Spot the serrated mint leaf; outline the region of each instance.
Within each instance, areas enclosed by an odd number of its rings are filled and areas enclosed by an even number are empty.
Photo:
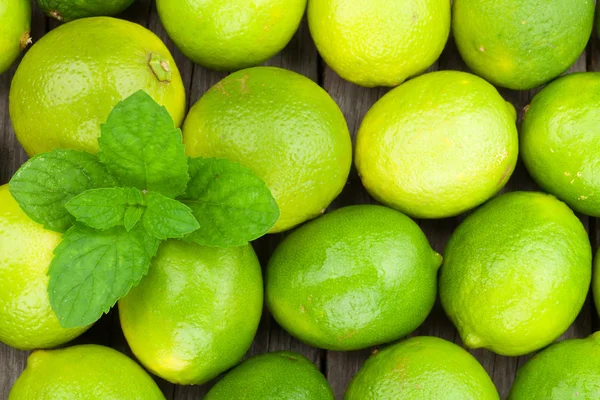
[[[140,225],[128,233],[122,226],[103,231],[94,230],[86,227],[74,226],[64,234],[62,242],[56,247],[48,274],[50,278],[48,289],[51,306],[55,312],[61,325],[66,328],[87,326],[97,320],[134,286],[138,284],[143,276],[147,273],[150,263],[158,248],[159,241],[149,236]]]
[[[102,188],[96,189],[88,190],[73,198],[65,205],[68,211],[79,221],[93,228],[102,230],[111,228],[118,225],[124,225],[124,217],[127,210],[130,206],[141,206],[143,202],[143,196],[140,190],[136,188]]]
[[[117,186],[118,183],[96,156],[86,152],[63,149],[59,149],[51,152],[39,154],[28,161],[15,173],[9,184],[9,190],[25,213],[33,220],[43,225],[47,229],[60,232],[66,231],[72,224],[75,219],[65,208],[65,204],[74,197],[90,189],[112,187]]]
[[[125,212],[124,217],[124,226],[127,231],[130,231],[138,223],[142,216],[144,212],[145,208],[144,206],[128,206]]]
[[[190,208],[178,201],[169,198],[158,193],[148,192],[146,196],[146,207],[142,219],[144,227],[149,234],[159,239],[180,238],[194,231],[200,227],[198,222],[193,215]]]
[[[111,173],[121,181],[122,186],[135,187],[142,190],[151,190],[172,198],[184,192],[189,178],[187,160],[184,154],[181,131],[175,128],[173,120],[167,110],[158,104],[146,92],[138,91],[117,105],[110,114],[106,123],[101,126],[101,135],[98,140],[99,144],[99,157]]]
[[[270,191],[262,180],[255,175],[251,170],[238,164],[225,159],[203,158],[193,158],[189,163],[191,178],[186,191],[180,198],[181,202],[189,206],[200,225],[199,229],[187,236],[185,240],[209,246],[222,247],[241,246],[267,233],[279,218],[279,209]]]

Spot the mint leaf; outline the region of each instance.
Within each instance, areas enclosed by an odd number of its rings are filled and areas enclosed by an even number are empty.
[[[130,206],[134,207],[143,205],[143,195],[137,188],[104,188],[89,190],[71,199],[66,205],[67,210],[76,218],[76,220],[96,229],[108,229],[118,225],[124,225],[124,217],[127,210]]]
[[[140,225],[128,233],[122,226],[103,231],[99,231],[86,227],[74,226],[65,233],[62,241],[54,251],[55,255],[51,263],[48,274],[50,278],[48,289],[51,306],[55,312],[62,327],[67,328],[86,326],[96,321],[133,287],[138,284],[142,277],[147,273],[151,260],[157,252],[159,241],[149,236]]]
[[[75,219],[65,208],[65,204],[74,197],[89,189],[111,187],[117,186],[117,181],[109,173],[106,168],[99,160],[97,156],[84,152],[72,150],[61,149],[50,152],[39,154],[28,161],[15,173],[9,184],[9,190],[25,213],[33,220],[41,224],[46,228],[54,231],[63,232],[69,228]]]
[[[145,208],[142,206],[129,206],[126,210],[124,216],[124,221],[123,219],[125,230],[130,231],[138,223],[142,216],[144,212]]]
[[[184,154],[181,131],[175,128],[173,120],[167,110],[155,102],[149,95],[141,90],[119,103],[113,110],[106,121],[101,127],[101,135],[98,140],[99,146],[99,157],[111,173],[120,180],[123,186],[135,187],[139,189],[155,191],[169,197],[175,197],[183,192],[189,179],[187,160]]]
[[[149,192],[146,197],[146,209],[143,215],[143,223],[144,227],[149,234],[158,239],[181,238],[201,227],[193,215],[190,208],[176,200],[171,199],[158,193]]]
[[[225,159],[203,158],[193,158],[189,163],[191,178],[186,191],[180,198],[181,202],[189,206],[200,225],[199,229],[187,236],[184,240],[196,242],[203,245],[219,247],[241,246],[267,233],[279,217],[279,209],[270,191],[262,180],[249,169]]]

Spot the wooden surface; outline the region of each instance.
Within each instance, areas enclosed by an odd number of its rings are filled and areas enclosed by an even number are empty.
[[[317,82],[328,91],[343,111],[353,136],[365,113],[388,89],[382,88],[369,89],[359,87],[344,81],[325,65],[318,55],[304,21],[298,32],[285,50],[266,63],[296,71]],[[347,353],[326,351],[312,348],[291,337],[279,327],[266,309],[257,335],[248,355],[284,349],[300,352],[315,362],[327,377],[335,393],[337,399],[341,399],[349,381],[373,349]],[[175,48],[167,36],[158,18],[155,6],[151,0],[140,0],[121,16],[144,25],[153,31],[165,41],[175,57],[188,92],[188,107],[196,102],[206,90],[221,79],[226,74],[207,70],[193,64]],[[8,94],[10,84],[16,65],[11,70],[0,76],[0,184],[7,183],[14,172],[27,158],[16,139],[10,123],[8,111]],[[503,399],[507,395],[518,367],[529,357],[510,358],[497,355],[485,350],[476,350],[471,353],[480,361],[491,376]],[[127,354],[131,355],[120,328],[116,312],[112,311],[74,343],[95,343],[111,346]],[[10,348],[0,343],[0,399],[6,399],[11,387],[25,366],[28,353]],[[460,338],[437,303],[429,318],[413,335],[434,335],[460,344]],[[419,222],[435,250],[442,252],[449,236],[463,217]],[[598,329],[598,317],[589,296],[580,316],[562,338],[583,337]],[[361,185],[356,172],[352,171],[349,181],[344,191],[330,208],[353,204],[373,202]],[[173,385],[157,378],[168,400],[184,400],[201,399],[211,385],[185,387]],[[600,71],[600,44],[595,38],[570,71]],[[466,70],[451,38],[443,54],[431,70]],[[537,190],[520,162],[516,171],[504,190]],[[34,8],[32,36],[35,41],[57,25],[54,21],[50,21]],[[518,91],[500,90],[501,94],[515,105],[519,113],[537,91]],[[263,237],[255,246],[263,265],[283,235]],[[582,215],[582,220],[588,229],[595,250],[600,243],[600,222]]]

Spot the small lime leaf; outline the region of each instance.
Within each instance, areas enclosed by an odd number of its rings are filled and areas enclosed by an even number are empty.
[[[168,111],[157,103],[145,91],[139,91],[117,104],[109,116],[106,123],[101,126],[101,135],[98,140],[99,144],[99,157],[113,175],[119,179],[123,186],[134,187],[143,190],[151,190],[172,198],[184,192],[189,179],[188,172],[187,158],[185,157],[181,131],[175,128],[173,120]]]
[[[179,199],[191,208],[200,225],[198,230],[185,237],[185,241],[192,241],[202,245],[221,247],[241,246],[267,233],[279,218],[279,211],[276,202],[266,184],[249,169],[238,164],[225,159],[205,158],[194,158],[189,161],[191,178],[187,190]]]
[[[61,149],[50,152],[39,154],[28,161],[15,173],[9,184],[9,190],[25,213],[33,220],[43,225],[47,229],[60,232],[66,231],[73,223],[75,219],[68,211],[65,206],[72,198],[88,190],[96,188],[105,188],[117,186],[118,183],[96,156],[88,153],[72,150]]]
[[[146,195],[146,208],[142,218],[144,227],[149,234],[157,239],[180,238],[194,231],[200,227],[198,222],[193,215],[191,209],[187,206],[176,200],[171,199],[158,193],[150,192]]]
[[[48,274],[50,278],[48,289],[51,306],[55,312],[62,327],[67,328],[86,326],[94,322],[110,309],[120,298],[126,295],[133,286],[137,285],[148,270],[151,260],[157,252],[159,241],[147,234],[141,226],[128,232],[122,226],[103,231],[94,230],[88,227],[74,226],[65,233],[62,242],[56,247]]]

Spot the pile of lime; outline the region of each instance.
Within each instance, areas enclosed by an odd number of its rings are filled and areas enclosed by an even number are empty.
[[[600,72],[565,73],[586,49],[593,28],[595,1],[423,0],[156,0],[156,12],[172,44],[142,26],[117,17],[136,0],[37,0],[37,6],[58,26],[41,37],[31,37],[32,1],[0,0],[0,73],[12,79],[8,95],[11,127],[29,159],[0,190],[0,342],[21,350],[33,350],[22,373],[10,391],[9,400],[106,399],[166,399],[151,375],[179,385],[202,385],[218,377],[205,399],[294,400],[500,399],[500,393],[483,365],[463,347],[514,357],[534,354],[517,372],[508,400],[600,398],[600,333],[555,343],[579,316],[590,290],[600,310],[600,261],[584,222],[600,216]],[[277,348],[252,347],[262,321],[272,317],[286,332],[307,345],[329,351],[373,350],[344,389],[328,384],[325,365],[316,358]],[[303,74],[265,64],[289,44],[305,56],[303,37],[310,35],[324,66],[323,77],[338,76],[349,82],[323,86]],[[85,332],[117,303],[121,329],[134,359],[98,344],[65,346]],[[356,117],[339,91],[352,85],[393,87],[368,110],[356,132],[350,132],[346,119]],[[205,78],[177,68],[183,55],[204,68],[231,72],[196,99],[189,99],[185,81]],[[457,344],[433,336],[412,336],[434,309],[438,301],[457,331]],[[424,233],[419,220],[453,218],[457,225],[444,249]],[[354,179],[353,169],[372,200],[340,208],[336,199]],[[519,157],[541,191],[505,190],[518,164]],[[450,33],[469,72],[444,70],[443,53]],[[515,90],[537,89],[529,105],[517,111],[500,87]],[[281,233],[268,243],[268,261],[261,264],[252,243],[263,235]],[[172,55],[173,43],[182,54]]]

